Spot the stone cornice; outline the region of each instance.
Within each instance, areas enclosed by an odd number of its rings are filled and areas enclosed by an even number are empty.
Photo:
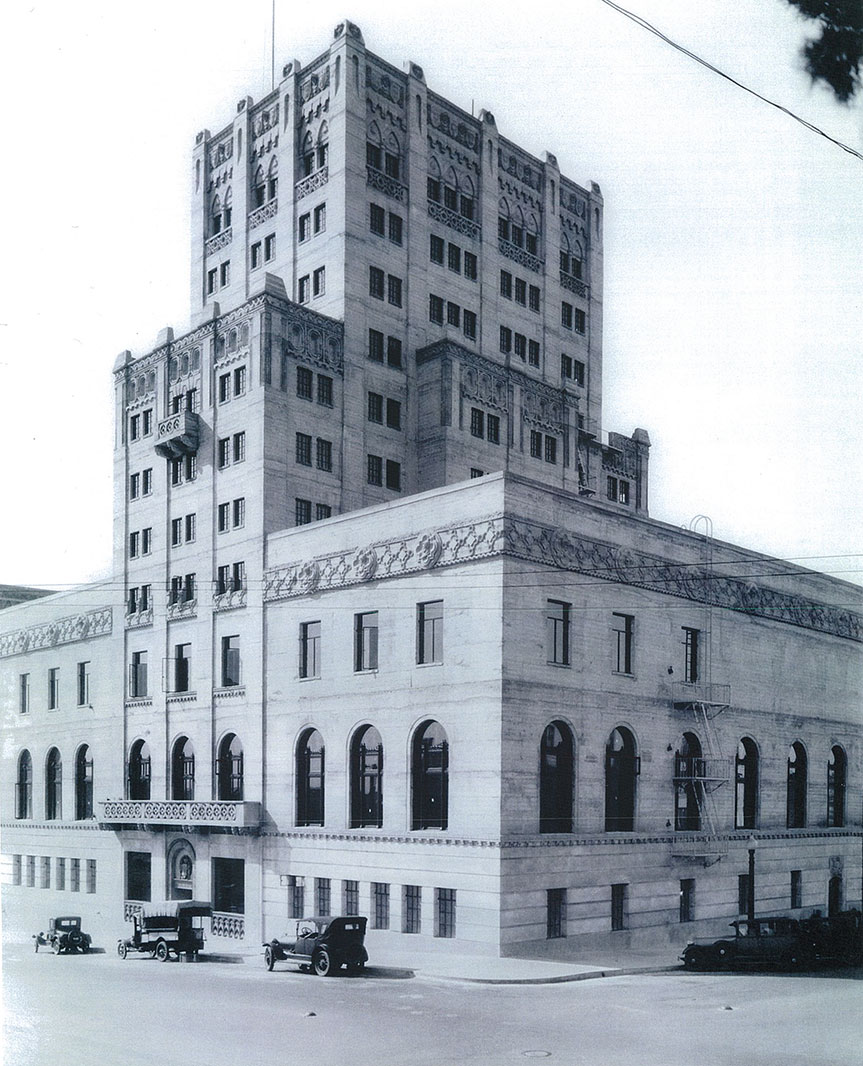
[[[0,657],[4,657],[77,642],[92,638],[110,635],[112,630],[113,611],[111,607],[103,607],[97,609],[9,632],[0,636]]]
[[[395,539],[376,541],[327,555],[312,557],[266,571],[264,583],[264,599],[270,602],[353,586],[364,582],[402,576],[422,570],[455,565],[491,557],[508,556],[554,567],[596,580],[619,583],[793,625],[863,643],[863,615],[684,562],[671,560],[516,516],[499,514],[456,525],[413,533]]]

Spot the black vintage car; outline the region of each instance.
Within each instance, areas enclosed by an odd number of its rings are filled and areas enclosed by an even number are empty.
[[[298,964],[302,970],[310,970],[320,976],[330,975],[344,966],[349,973],[360,973],[369,959],[364,945],[367,917],[351,916],[329,917],[316,916],[297,920],[295,937],[291,939],[287,933],[284,939],[275,938],[264,944],[264,959],[268,970],[272,971],[277,961],[288,961]]]
[[[68,953],[89,953],[91,945],[91,936],[81,931],[81,918],[77,916],[63,916],[50,919],[47,932],[40,932],[34,935],[35,949],[38,952],[40,946],[49,945],[55,954]]]
[[[121,959],[125,959],[130,951],[146,954],[161,961],[168,961],[172,953],[178,957],[197,955],[203,948],[205,937],[201,919],[212,916],[212,908],[209,902],[190,900],[172,900],[143,904],[140,911],[131,915],[133,923],[133,936],[118,940],[117,951]]]

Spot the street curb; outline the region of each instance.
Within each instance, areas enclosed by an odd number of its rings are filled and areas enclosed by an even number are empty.
[[[581,981],[632,975],[643,975],[682,971],[684,967],[680,965],[657,967],[653,966],[612,968],[546,977],[516,978],[478,978],[436,974],[432,972],[418,971],[419,975],[441,980],[490,985],[533,985],[571,983]]]

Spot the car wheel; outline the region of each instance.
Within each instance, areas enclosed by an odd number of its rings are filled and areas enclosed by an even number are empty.
[[[52,950],[54,954],[58,955],[62,953],[62,948],[59,942],[55,940],[52,944]]]
[[[315,956],[312,961],[314,973],[319,976],[327,976],[331,971],[331,961],[328,953],[324,950],[320,950]]]
[[[167,944],[164,940],[160,940],[157,944],[155,952],[155,956],[159,961],[164,962],[168,961],[169,955],[169,949]]]
[[[267,970],[272,971],[274,967],[275,957],[274,952],[271,946],[266,946],[264,954],[264,959]]]
[[[126,944],[122,941],[118,943],[117,950],[118,956],[123,960],[127,957],[128,949]]]
[[[90,943],[85,940],[80,946],[80,950],[82,954],[86,954],[90,952]]]

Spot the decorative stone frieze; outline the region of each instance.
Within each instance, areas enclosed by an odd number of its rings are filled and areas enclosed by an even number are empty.
[[[367,170],[367,185],[372,188],[402,203],[407,202],[407,187],[399,182],[374,168],[369,166]]]
[[[436,202],[428,200],[428,213],[431,218],[444,224],[457,232],[474,240],[481,240],[482,230],[479,224]]]
[[[248,225],[250,230],[259,226],[271,218],[276,216],[278,209],[278,199],[273,199],[250,213],[248,217]]]
[[[208,239],[205,243],[205,254],[209,256],[221,250],[231,243],[232,239],[232,227],[227,228],[218,234]]]
[[[91,611],[85,612],[42,624],[10,632],[0,636],[0,657],[8,656],[77,642],[97,637],[111,635],[113,614],[111,607],[103,607]]]
[[[565,289],[584,299],[588,299],[588,288],[586,284],[570,275],[560,271],[559,277],[561,286]]]
[[[498,247],[501,254],[507,258],[528,269],[536,273],[543,273],[543,262],[537,257],[507,240],[499,238],[498,243]]]

